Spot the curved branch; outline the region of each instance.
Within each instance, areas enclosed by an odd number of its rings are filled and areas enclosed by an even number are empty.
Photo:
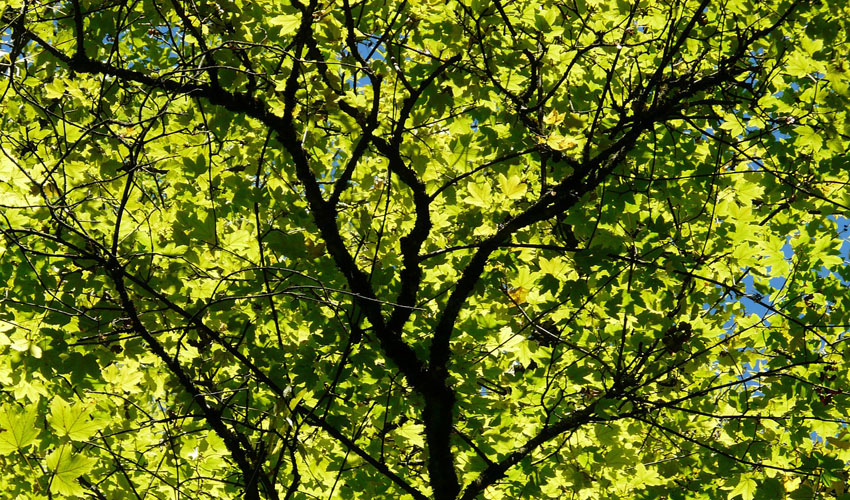
[[[504,476],[507,470],[518,463],[536,449],[545,443],[565,433],[576,429],[586,424],[600,419],[594,417],[593,407],[587,407],[581,410],[577,410],[567,417],[562,419],[553,425],[545,428],[536,435],[499,462],[491,465],[481,472],[477,478],[465,488],[459,500],[471,500]]]
[[[417,500],[429,500],[426,496],[405,481],[391,470],[384,464],[373,457],[334,427],[324,420],[313,414],[313,412],[303,407],[299,406],[296,411],[304,416],[308,421],[311,424],[322,429],[343,444],[349,449],[384,475],[391,480],[403,490],[411,495]]]

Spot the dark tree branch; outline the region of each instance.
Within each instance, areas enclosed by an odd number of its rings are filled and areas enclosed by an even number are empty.
[[[121,306],[128,315],[134,330],[144,339],[151,351],[162,361],[200,408],[210,426],[222,440],[242,473],[245,484],[245,500],[260,500],[257,480],[264,483],[267,496],[277,498],[274,487],[264,475],[255,470],[256,457],[246,438],[226,425],[221,411],[210,405],[203,393],[191,379],[177,359],[169,355],[164,348],[143,324],[137,312],[135,304],[126,288],[124,281],[125,274],[123,269],[114,258],[104,263],[116,289]]]
[[[600,419],[594,416],[592,406],[576,411],[551,426],[546,427],[535,436],[500,461],[487,467],[478,477],[463,490],[459,500],[472,500],[488,487],[503,477],[508,469],[515,465],[543,444],[565,433],[576,429],[586,424]]]
[[[322,429],[372,466],[417,500],[429,500],[427,497],[409,484],[391,470],[384,464],[378,461],[337,429],[307,409],[302,407],[298,407],[297,411],[307,419],[309,423]]]

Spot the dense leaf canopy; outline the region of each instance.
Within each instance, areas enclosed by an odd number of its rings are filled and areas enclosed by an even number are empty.
[[[0,492],[2,498],[197,499],[433,498],[728,499],[819,498],[844,495],[850,455],[847,330],[850,326],[849,268],[841,246],[850,203],[848,180],[850,9],[844,0],[332,0],[144,0],[3,0],[0,7]]]

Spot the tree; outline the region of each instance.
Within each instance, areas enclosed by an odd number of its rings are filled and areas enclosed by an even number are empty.
[[[412,498],[416,499],[531,498],[811,498],[843,494],[850,449],[845,336],[850,316],[845,285],[850,276],[838,231],[848,213],[848,6],[841,0],[645,0],[320,2],[7,0],[2,5],[2,103],[0,107],[0,277],[4,292],[0,314],[0,481],[8,498]]]

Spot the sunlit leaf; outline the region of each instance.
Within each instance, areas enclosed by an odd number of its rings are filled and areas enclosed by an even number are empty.
[[[39,433],[39,429],[36,425],[38,414],[34,406],[30,406],[26,409],[22,409],[12,404],[8,404],[0,407],[0,454],[8,454],[24,449],[34,442]]]

